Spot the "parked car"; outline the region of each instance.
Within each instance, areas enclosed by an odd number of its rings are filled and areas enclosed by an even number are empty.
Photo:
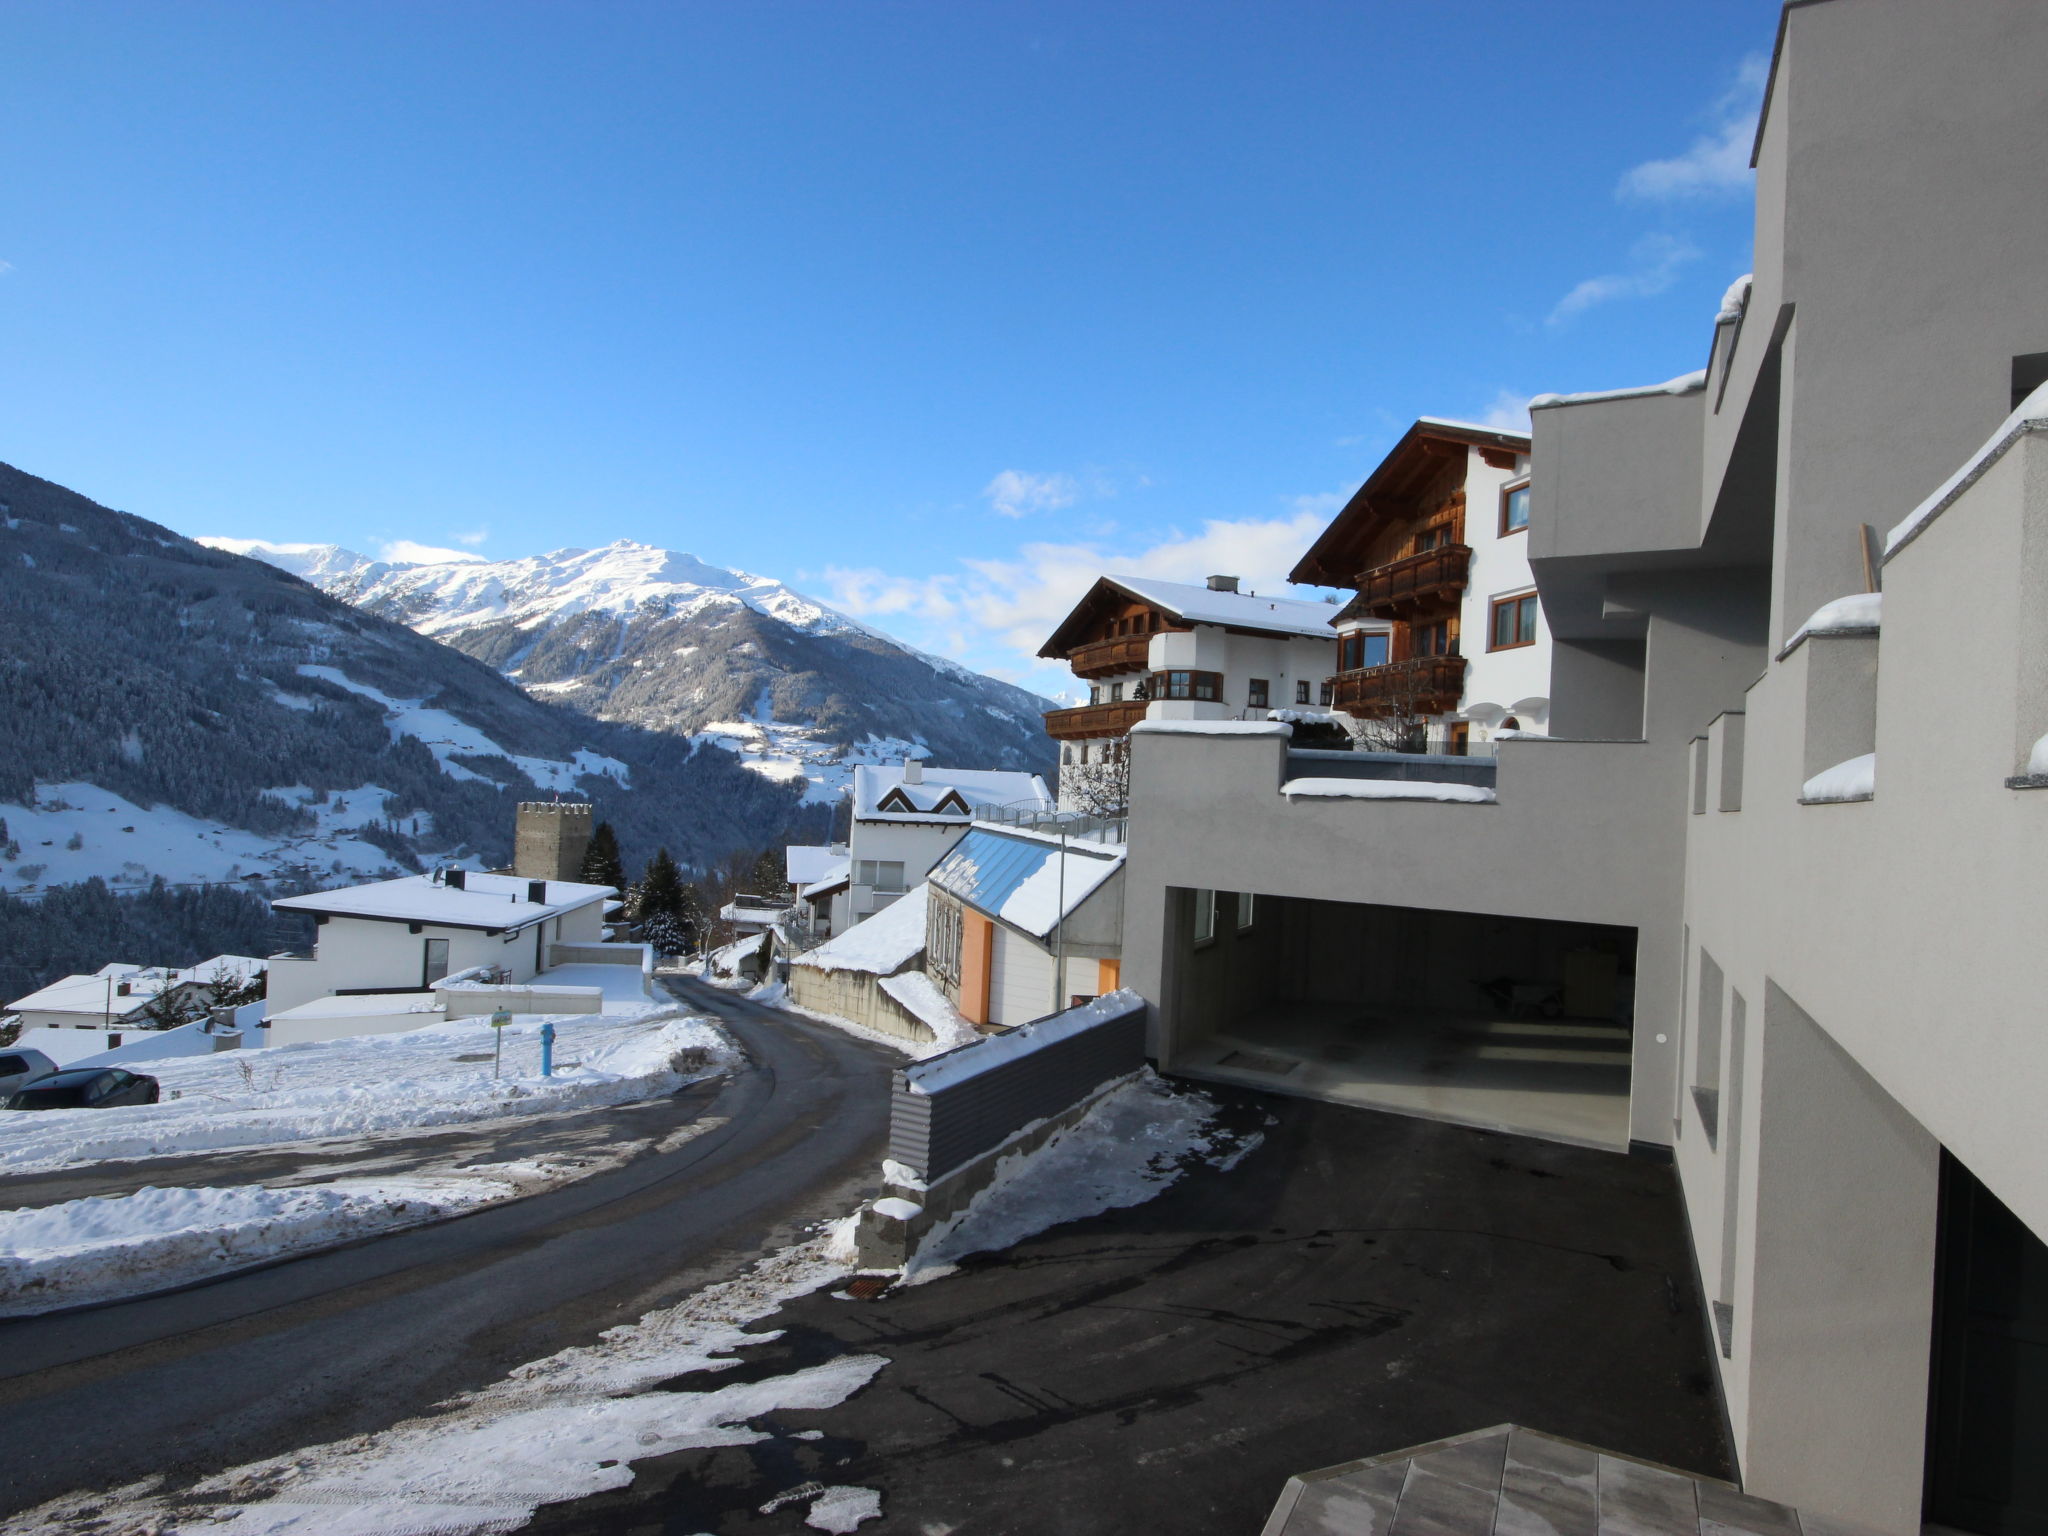
[[[156,1103],[161,1093],[156,1079],[117,1068],[71,1068],[34,1080],[7,1099],[9,1110],[40,1110],[70,1108],[95,1108]]]
[[[0,1050],[0,1101],[31,1081],[50,1075],[58,1070],[54,1061],[42,1052],[31,1049]]]

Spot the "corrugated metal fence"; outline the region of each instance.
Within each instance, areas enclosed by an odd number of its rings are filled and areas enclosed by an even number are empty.
[[[1085,1006],[1105,1015],[1082,1028],[1062,1032],[1036,1048],[1017,1038],[1018,1053],[979,1073],[946,1082],[944,1065],[965,1052],[981,1051],[1002,1036],[971,1044],[894,1074],[889,1156],[933,1182],[1001,1144],[1027,1125],[1052,1117],[1082,1101],[1101,1084],[1134,1072],[1145,1066],[1144,1001],[1130,993],[1127,1007],[1105,1013],[1102,999]],[[937,1068],[938,1087],[913,1088],[913,1078],[921,1068]],[[1070,1016],[1071,1011],[1020,1027],[1019,1037]]]

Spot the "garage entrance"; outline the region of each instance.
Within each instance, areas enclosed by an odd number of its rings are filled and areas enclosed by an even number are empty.
[[[1227,892],[1169,889],[1161,1063],[1169,1072],[1615,1150],[1627,1149],[1636,936],[1633,928]]]

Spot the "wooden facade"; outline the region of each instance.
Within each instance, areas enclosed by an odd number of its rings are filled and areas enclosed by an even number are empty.
[[[1052,710],[1044,715],[1045,729],[1053,739],[1063,741],[1094,740],[1125,735],[1131,726],[1146,717],[1147,700],[1137,699]]]

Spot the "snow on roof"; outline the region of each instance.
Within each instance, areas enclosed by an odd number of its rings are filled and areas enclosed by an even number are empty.
[[[1706,382],[1706,371],[1702,369],[1684,374],[1660,384],[1610,390],[1563,394],[1549,393],[1536,396],[1529,403],[1530,410],[1561,406],[1660,395],[1680,396],[1704,390]]]
[[[1286,782],[1281,789],[1289,799],[1352,799],[1431,801],[1482,804],[1496,803],[1496,792],[1490,788],[1454,782],[1362,779],[1349,778],[1301,778]]]
[[[1458,430],[1519,439],[1526,443],[1530,438],[1530,433],[1515,428],[1469,422],[1457,419],[1425,415],[1418,418],[1418,423]]]
[[[1745,311],[1753,285],[1753,274],[1744,274],[1733,282],[1724,293],[1715,319],[1717,325],[1739,319]]]
[[[561,881],[531,882],[521,877],[469,872],[461,888],[422,874],[273,901],[275,908],[375,920],[418,922],[433,925],[498,931],[522,927],[617,895],[612,887]],[[537,903],[528,899],[530,884],[545,884],[546,902]]]
[[[1849,803],[1873,799],[1877,756],[1874,752],[1860,755],[1826,769],[1805,781],[1801,793],[1801,803]]]
[[[988,827],[977,827],[966,835],[932,870],[929,883],[1041,940],[1121,869],[1124,850],[1077,843],[1063,850],[1055,840],[1017,836]]]
[[[1147,578],[1109,575],[1106,580],[1190,623],[1208,623],[1333,639],[1330,624],[1337,610],[1332,604],[1235,592],[1217,592],[1204,587]]]
[[[878,983],[880,989],[934,1032],[935,1039],[949,1046],[971,1043],[981,1037],[926,973],[919,969],[881,978]]]
[[[265,1024],[274,1024],[280,1020],[299,1021],[322,1018],[388,1016],[410,1014],[440,1014],[446,1006],[435,994],[407,993],[334,995],[316,999],[267,1016]]]
[[[843,865],[846,860],[846,850],[824,845],[788,845],[785,850],[785,876],[791,885],[800,887],[826,878],[835,865]]]
[[[1130,728],[1130,734],[1189,735],[1228,737],[1292,738],[1292,726],[1284,721],[1176,720],[1156,720],[1148,719],[1134,723]]]
[[[906,1066],[902,1071],[911,1092],[928,1094],[996,1068],[1128,1014],[1145,1006],[1142,998],[1132,990],[1120,989],[1080,1005],[970,1044],[954,1051]]]
[[[952,792],[971,809],[978,806],[1033,806],[1051,809],[1055,802],[1042,779],[1031,773],[1011,771],[923,768],[921,783],[905,784],[903,765],[859,765],[854,768],[852,784],[853,815],[864,818],[883,817],[896,814],[945,815],[957,820],[969,814],[956,810],[938,811],[934,808]],[[879,812],[875,807],[899,786],[916,812]]]
[[[797,958],[793,964],[824,971],[864,971],[886,976],[900,970],[925,948],[928,886],[922,881],[916,887],[870,917]]]
[[[2023,434],[2048,429],[2048,383],[2037,388],[2011,413],[1985,443],[1915,509],[1889,531],[1884,553],[1887,559],[1916,536],[1998,460]]]
[[[268,961],[262,958],[221,954],[177,972],[179,979],[203,985],[222,978],[245,982],[267,971]]]
[[[815,879],[801,887],[799,895],[805,898],[811,898],[828,893],[848,885],[851,871],[851,860],[843,854]]]
[[[132,966],[108,966],[96,975],[68,975],[6,1005],[10,1011],[53,1012],[108,1016],[118,1020],[149,1003],[167,985],[175,985],[178,973]],[[120,989],[125,985],[130,990],[124,995]]]

